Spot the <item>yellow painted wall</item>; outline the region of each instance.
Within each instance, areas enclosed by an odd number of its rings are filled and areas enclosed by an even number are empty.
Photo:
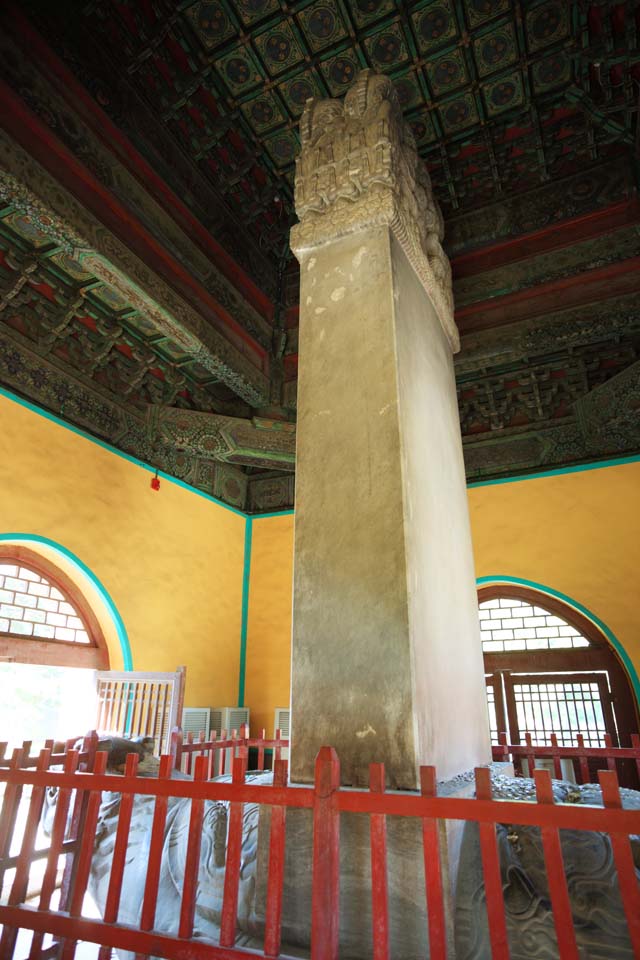
[[[539,583],[569,596],[601,619],[614,633],[640,673],[640,462],[559,475],[473,488],[468,493],[477,576],[511,576]],[[252,555],[246,702],[265,726],[273,725],[273,709],[288,702],[290,652],[293,516],[254,520],[254,550]],[[261,687],[261,672],[266,678]]]
[[[477,576],[507,575],[538,582],[569,596],[602,620],[624,647],[636,669],[640,671],[640,463],[636,462],[550,477],[541,477],[519,482],[473,488],[468,492]]]
[[[150,490],[148,471],[0,395],[0,533],[31,533],[57,541],[81,559],[104,585],[124,620],[132,650],[134,669],[172,670],[181,663],[187,666],[186,704],[204,707],[236,703],[239,671],[245,521],[242,517],[165,479],[158,494]],[[640,673],[639,586],[640,572],[640,462],[470,489],[469,501],[477,576],[501,575],[534,581],[567,595],[601,619],[614,633]],[[251,708],[253,731],[265,727],[271,736],[275,708],[289,705],[293,515],[253,519],[244,703]],[[109,643],[112,669],[122,666],[115,630],[100,616]]]
[[[237,703],[244,540],[244,518],[165,479],[157,493],[151,490],[149,472],[15,402],[0,395],[0,533],[29,533],[52,539],[67,548],[89,567],[106,589],[124,621],[132,651],[134,669],[170,671],[182,664],[187,666],[186,705],[206,706],[231,705]],[[121,669],[123,664],[113,628],[107,631],[112,669]]]
[[[291,656],[290,652],[293,561],[293,515],[253,520],[250,579],[245,702],[251,709],[251,726],[254,731],[266,728],[268,738],[274,735],[274,708],[289,706]]]

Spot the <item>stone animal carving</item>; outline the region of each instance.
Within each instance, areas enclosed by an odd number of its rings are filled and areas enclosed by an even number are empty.
[[[609,836],[581,831],[563,831],[562,839],[565,868],[581,960],[634,960],[619,894]],[[513,960],[556,960],[558,953],[539,829],[510,824],[497,826],[510,949]],[[455,931],[457,960],[491,960],[477,825],[470,823],[464,829],[456,894]],[[194,937],[218,942],[223,897],[229,806],[226,802],[208,800],[205,804],[195,916]],[[190,800],[169,799],[155,925],[158,931],[177,934],[189,828]],[[136,926],[141,912],[155,798],[141,795],[135,799],[118,921]],[[246,803],[244,811],[236,946],[260,949],[262,927],[256,916],[258,832],[259,806]],[[104,793],[97,826],[89,889],[100,911],[104,912],[118,819],[121,795],[116,792]],[[600,787],[590,784],[580,786],[564,781],[552,781],[555,801],[602,806]],[[536,797],[532,779],[492,776],[494,797],[529,801]],[[131,742],[112,740],[107,769],[120,773]],[[625,808],[640,809],[640,791],[621,789],[622,803]],[[137,744],[147,776],[158,766],[147,745]],[[247,774],[247,782],[271,784],[271,772]],[[640,881],[640,837],[631,838],[637,872]],[[133,960],[133,955],[119,952],[120,960]],[[423,893],[414,901],[424,903]]]
[[[628,935],[609,837],[605,834],[577,831],[561,831],[561,843],[578,949],[582,960],[633,960],[634,954]],[[497,831],[511,960],[555,960],[559,957],[541,839],[539,828],[511,824],[499,825]],[[467,823],[463,837],[457,887],[455,927],[457,960],[492,960],[486,913],[477,825]],[[578,785],[564,781],[552,781],[555,802],[602,806],[601,790],[596,784]],[[499,799],[526,800],[536,799],[532,779],[493,776],[493,796]],[[621,796],[624,808],[640,809],[640,792],[622,788]],[[637,874],[640,882],[640,837],[631,837]]]
[[[204,811],[194,929],[194,937],[218,941],[224,884],[229,803],[207,800]],[[191,803],[188,799],[172,797],[168,803],[157,903],[155,930],[175,935],[178,930],[188,837]],[[118,921],[136,926],[140,920],[149,854],[155,797],[140,795],[134,800]],[[121,799],[119,791],[103,792],[98,818],[89,883],[89,891],[102,915],[105,909]],[[258,804],[246,804],[244,808],[243,832],[238,905],[238,946],[260,947],[260,942],[254,939],[251,919],[254,901],[257,847]],[[154,741],[150,738],[124,739],[117,736],[99,740],[98,750],[107,752],[107,773],[123,774],[127,753],[137,753],[139,757],[138,774],[145,776],[157,776],[159,760],[153,756]],[[43,813],[44,833],[50,836],[58,790],[47,791]],[[272,772],[247,774],[246,782],[271,783]],[[134,954],[118,950],[120,960],[133,960]],[[172,779],[188,779],[184,774],[173,772]],[[220,782],[230,782],[230,776],[215,778]]]
[[[221,801],[205,801],[194,925],[194,938],[205,938],[217,943],[219,938],[225,871],[229,804]],[[186,858],[191,802],[183,798],[170,798],[168,806],[156,913],[155,930],[169,934],[177,935]],[[150,841],[155,797],[139,796],[134,801],[131,826],[118,921],[136,926],[140,919],[150,846]],[[252,922],[256,873],[258,804],[245,804],[243,820],[243,837],[239,885],[237,946],[259,948]],[[120,793],[104,793],[99,815],[90,877],[89,890],[102,914],[106,902],[120,803]],[[246,782],[271,783],[271,773],[247,774]],[[133,954],[118,951],[122,960],[133,960]],[[230,776],[216,778],[220,782],[230,782]]]
[[[98,743],[98,751],[107,753],[107,773],[123,774],[127,754],[134,753],[138,754],[139,759],[138,768],[139,775],[154,776],[158,773],[159,761],[154,755],[154,739],[148,737],[124,738],[111,736],[101,738]],[[51,836],[55,811],[59,792],[57,787],[48,787],[45,792],[41,820],[43,831],[47,837]],[[53,753],[62,753],[65,748],[65,743],[54,743]],[[78,738],[75,745],[75,749],[82,750],[83,738]]]

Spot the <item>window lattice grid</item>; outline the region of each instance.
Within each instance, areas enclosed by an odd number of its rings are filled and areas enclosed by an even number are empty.
[[[525,601],[509,598],[501,598],[485,601],[479,605],[479,613],[483,653],[534,650],[583,648],[590,646],[589,642],[578,630],[562,618],[541,607],[533,605]]]
[[[534,745],[547,745],[550,741],[550,733],[556,733],[559,746],[577,746],[576,733],[582,734],[586,746],[597,747],[604,746],[604,735],[606,731],[599,686],[598,682],[575,682],[567,681],[558,683],[514,683],[513,689],[519,729],[521,736],[530,733]]]
[[[492,683],[487,683],[486,688],[487,702],[489,717],[490,736],[492,745],[498,745],[498,724],[496,710],[495,690]]]
[[[0,565],[0,633],[43,640],[54,640],[87,644],[91,642],[84,623],[75,607],[55,585],[34,571],[17,563],[2,561]]]

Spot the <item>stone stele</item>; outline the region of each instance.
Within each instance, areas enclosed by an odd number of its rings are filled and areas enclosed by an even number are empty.
[[[442,780],[490,760],[487,711],[465,481],[452,356],[460,343],[453,318],[450,267],[442,248],[443,220],[389,78],[362,70],[344,100],[308,100],[301,121],[302,152],[297,162],[295,193],[299,222],[291,231],[291,245],[301,264],[301,281],[292,668],[292,781],[312,782],[315,755],[322,745],[332,745],[340,756],[343,784],[367,784],[369,762],[384,761],[390,787],[416,789],[419,764],[435,764]]]

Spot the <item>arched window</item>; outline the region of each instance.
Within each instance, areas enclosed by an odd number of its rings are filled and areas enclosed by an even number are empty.
[[[0,657],[5,660],[27,663],[105,669],[109,665],[105,640],[96,618],[80,592],[66,574],[34,551],[24,547],[0,546]]]
[[[514,597],[503,597],[486,600],[480,603],[479,610],[483,653],[551,649],[575,649],[589,646],[589,640],[564,618],[559,616],[548,609]]]
[[[582,735],[587,746],[604,746],[604,733],[610,734],[614,744],[628,744],[630,733],[638,730],[634,697],[624,668],[606,638],[590,620],[560,600],[524,586],[497,584],[479,590],[479,609],[492,742],[497,743],[499,733],[506,732],[510,743],[521,743],[529,732],[534,743],[549,744],[550,733],[555,733],[561,746],[575,746],[577,733]]]

